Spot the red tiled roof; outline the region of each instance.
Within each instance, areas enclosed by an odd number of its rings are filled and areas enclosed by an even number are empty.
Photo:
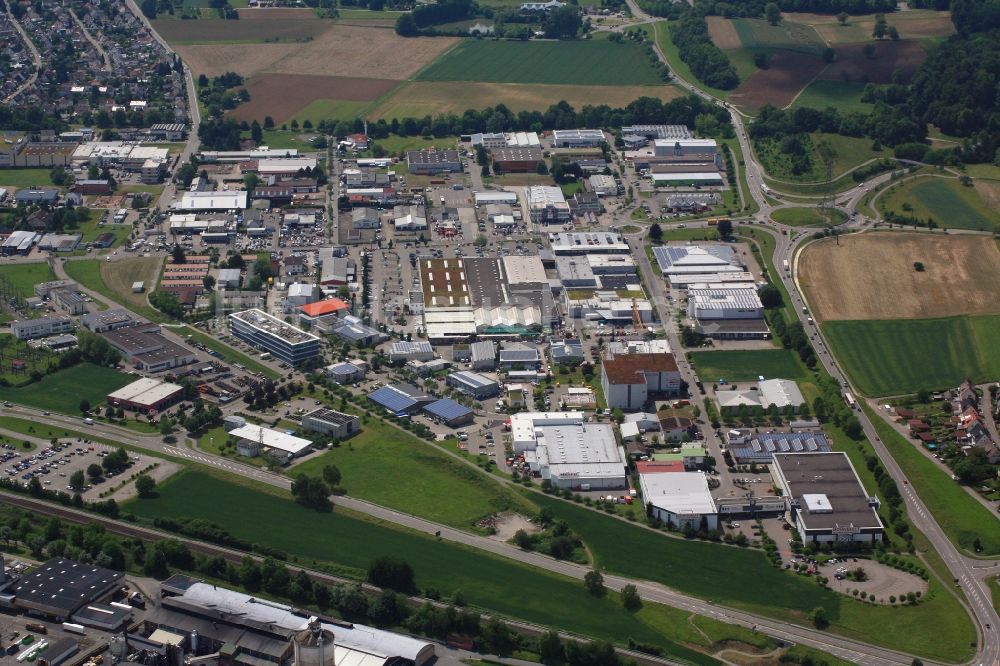
[[[609,383],[622,385],[646,383],[641,373],[646,372],[676,372],[678,368],[674,355],[670,353],[642,353],[638,354],[624,354],[603,360],[604,371],[607,375]]]
[[[685,469],[682,461],[648,461],[646,462],[636,462],[636,471],[641,474],[660,473],[667,473],[684,472]]]
[[[316,317],[344,310],[348,308],[348,304],[341,300],[336,298],[331,298],[308,304],[300,307],[302,312],[311,317]]]

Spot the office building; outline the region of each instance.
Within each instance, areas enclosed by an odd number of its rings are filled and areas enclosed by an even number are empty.
[[[268,351],[276,358],[290,365],[296,366],[320,355],[320,338],[284,322],[258,309],[229,314],[230,330],[234,336],[254,346]]]

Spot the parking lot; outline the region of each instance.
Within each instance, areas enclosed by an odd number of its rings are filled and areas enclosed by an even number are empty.
[[[19,453],[13,444],[0,444],[0,461],[7,476],[25,485],[33,478],[38,478],[44,488],[55,491],[74,492],[69,483],[70,478],[77,470],[85,473],[89,466],[94,464],[99,465],[107,454],[115,450],[115,447],[92,442],[79,438],[63,438],[54,446],[48,446],[32,452]],[[96,479],[87,478],[83,494],[84,498],[89,500],[97,498],[101,491],[101,486],[110,482],[117,474],[107,473]],[[130,458],[130,467],[141,460],[140,456],[133,454]]]

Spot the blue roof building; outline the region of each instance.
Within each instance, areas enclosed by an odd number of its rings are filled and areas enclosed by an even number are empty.
[[[832,449],[825,435],[821,432],[791,432],[754,433],[744,430],[729,431],[727,437],[730,455],[737,464],[771,464],[774,454],[803,453],[830,453]]]
[[[474,416],[474,412],[470,409],[450,399],[441,399],[426,405],[422,410],[438,421],[452,427],[456,427],[472,423]]]
[[[427,395],[422,391],[413,386],[401,384],[380,387],[368,395],[371,401],[381,406],[391,413],[398,416],[411,415],[417,412],[424,405],[432,402],[436,399]]]

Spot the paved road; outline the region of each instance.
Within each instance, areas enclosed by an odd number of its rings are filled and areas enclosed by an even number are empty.
[[[75,12],[70,6],[65,7],[86,38],[91,45],[100,56],[104,64],[104,70],[111,72],[112,67],[110,59],[106,51],[95,38],[94,38]]]
[[[4,99],[4,103],[8,103],[37,81],[38,72],[42,65],[42,60],[38,49],[18,21],[14,18],[13,14],[8,13],[8,19],[17,31],[26,45],[32,58],[35,69],[31,76],[27,79],[14,91]]]

